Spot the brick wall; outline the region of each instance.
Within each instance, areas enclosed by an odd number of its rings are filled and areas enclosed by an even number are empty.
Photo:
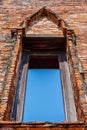
[[[47,123],[49,122],[43,123],[38,123],[40,122],[36,123],[27,123],[15,122],[17,123],[13,122],[2,122],[2,125],[0,122],[0,130],[44,130],[42,129],[47,130],[87,130],[87,125],[82,123]]]
[[[69,0],[63,1],[65,0],[58,0],[60,1],[54,0],[47,1],[41,0],[42,1],[36,0],[31,1],[27,0],[23,1],[24,0],[16,0],[18,1],[12,0],[3,0],[1,1],[0,2],[0,119],[3,120],[9,120],[10,118],[11,109],[15,90],[16,85],[17,81],[18,69],[20,61],[21,54],[22,52],[21,45],[21,41],[16,39],[11,39],[11,30],[14,28],[18,28],[23,20],[24,22],[26,18],[29,17],[44,6],[46,6],[46,8],[51,10],[57,14],[65,21],[67,27],[70,29],[74,30],[76,37],[76,45],[70,40],[67,41],[67,46],[68,44],[67,51],[68,64],[69,66],[72,83],[74,93],[77,116],[79,121],[86,121],[87,123],[87,37],[87,4],[86,0],[78,0],[80,1],[75,0],[73,1]],[[61,30],[55,31],[57,29],[56,25],[53,24],[52,21],[48,21],[45,17],[42,21],[38,21],[34,26],[33,24],[31,29],[28,33],[39,33],[43,34],[49,33],[56,34],[54,33],[61,34],[62,32]],[[42,29],[38,29],[38,26],[42,27]],[[48,28],[50,28],[51,25],[51,29]],[[50,26],[49,25],[50,22]]]

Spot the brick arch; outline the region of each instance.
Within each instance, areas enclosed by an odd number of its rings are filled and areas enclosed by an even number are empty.
[[[42,19],[40,18],[46,18],[54,23],[55,23],[55,26],[56,24],[59,29],[60,27],[60,31],[61,30],[63,35],[65,35],[66,28],[65,25],[66,24],[57,14],[50,10],[45,7],[43,7],[43,8],[39,10],[28,18],[26,18],[26,19],[22,25],[23,27],[24,25],[25,31],[26,31],[28,27],[32,25],[33,22],[34,24],[34,21],[38,21]]]
[[[35,21],[41,19],[39,18],[45,17],[54,22],[58,27],[59,28],[61,29],[63,35],[65,36],[75,44],[76,44],[76,36],[74,30],[70,29],[66,22],[61,18],[57,15],[59,14],[57,14],[51,10],[46,8],[47,7],[44,7],[42,8],[29,17],[28,17],[23,21],[21,23],[19,27],[11,30],[11,36],[13,37],[26,35],[26,31],[31,24]]]

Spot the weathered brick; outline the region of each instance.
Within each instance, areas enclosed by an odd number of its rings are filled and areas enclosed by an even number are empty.
[[[72,41],[67,39],[68,43],[67,44],[67,54],[70,73],[71,78],[72,82],[72,86],[74,94],[76,107],[78,117],[81,121],[82,112],[85,117],[84,121],[86,121],[87,123],[87,116],[86,118],[87,110],[87,106],[86,108],[87,103],[86,99],[87,89],[87,12],[87,4],[86,0],[65,0],[49,0],[51,1],[40,0],[42,1],[36,0],[31,1],[27,0],[21,0],[21,3],[20,0],[10,0],[4,1],[6,0],[1,0],[0,3],[0,94],[4,96],[1,99],[1,107],[0,111],[2,112],[1,116],[1,120],[3,120],[5,115],[7,111],[9,116],[10,116],[11,109],[7,110],[7,103],[11,108],[12,106],[12,101],[9,101],[9,96],[11,91],[12,93],[12,99],[14,96],[15,86],[17,78],[17,75],[20,58],[19,57],[22,52],[21,43],[19,39],[18,43],[11,41],[10,36],[12,27],[13,28],[17,28],[19,27],[21,22],[26,20],[25,19],[33,14],[38,10],[44,6],[48,9],[49,9],[58,15],[62,19],[66,22],[66,26],[70,29],[73,29],[75,33],[76,37],[76,45],[73,44]],[[27,30],[27,34],[55,34],[62,35],[63,33],[61,29],[57,27],[57,26],[52,20],[45,18],[41,18],[36,21],[36,22],[31,24],[29,28]],[[79,63],[80,63],[82,68],[82,72],[80,72]],[[74,128],[76,129],[74,130],[79,130],[84,128]],[[14,129],[12,128],[0,128],[1,129]],[[6,102],[4,106],[2,102]],[[62,129],[63,130],[63,128],[58,128],[58,130]],[[69,130],[73,129],[75,129],[73,128],[69,128]],[[16,128],[19,129],[21,128]],[[29,128],[24,128],[27,129]]]

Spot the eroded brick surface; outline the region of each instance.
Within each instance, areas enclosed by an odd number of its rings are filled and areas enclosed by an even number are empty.
[[[40,122],[34,123],[28,123],[14,122],[7,122],[3,121],[5,122],[0,123],[0,130],[87,130],[87,127],[85,123],[43,123],[45,122],[41,123]]]
[[[73,29],[76,35],[76,45],[72,44],[72,42],[68,42],[67,54],[69,67],[74,93],[76,108],[78,114],[78,119],[82,121],[87,121],[87,4],[86,0],[78,0],[80,1],[75,0],[73,1],[69,0],[63,1],[65,0],[51,0],[47,1],[43,0],[16,0],[6,0],[8,1],[3,0],[1,1],[0,2],[0,100],[0,118],[1,120],[6,119],[4,120],[9,120],[10,116],[13,99],[15,89],[16,85],[17,75],[17,71],[19,60],[19,58],[21,54],[21,43],[16,41],[15,39],[11,40],[11,29],[19,27],[21,22],[25,20],[26,18],[31,16],[33,14],[38,10],[44,6],[46,6],[46,8],[51,10],[57,14],[66,22],[68,28]],[[50,21],[45,18],[43,18],[31,27],[27,32],[29,34],[62,34],[62,31],[58,29],[56,25]]]

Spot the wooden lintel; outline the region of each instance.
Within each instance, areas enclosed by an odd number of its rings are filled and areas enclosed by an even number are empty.
[[[65,51],[66,49],[66,37],[62,36],[52,35],[29,35],[22,37],[23,50],[24,49],[29,50],[33,49],[31,50],[54,50]]]
[[[35,55],[37,56],[34,55],[29,57],[31,58],[30,59],[29,68],[36,69],[58,69],[59,67],[58,60],[58,56],[39,56]]]

